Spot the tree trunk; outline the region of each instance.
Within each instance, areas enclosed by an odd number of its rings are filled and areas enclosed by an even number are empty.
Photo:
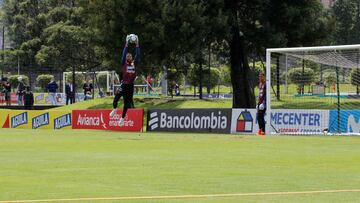
[[[74,101],[75,104],[76,102],[76,88],[79,88],[75,86],[76,82],[76,80],[75,76],[76,78],[75,73],[76,75],[75,65],[73,65],[72,68],[72,84],[74,92],[74,97],[75,97],[73,101]]]
[[[231,79],[233,90],[233,108],[255,108],[256,102],[254,92],[254,87],[251,80],[250,70],[247,57],[245,50],[246,50],[244,41],[244,37],[240,31],[238,26],[233,24],[231,29],[231,33],[232,37],[230,44],[231,75]]]
[[[203,79],[203,75],[202,64],[203,66],[202,62],[202,58],[200,61],[199,70],[199,99],[203,99],[202,91],[203,87],[203,83],[202,85]]]
[[[302,75],[301,76],[303,80],[304,74],[305,64],[305,60],[303,58],[302,63]],[[304,89],[305,85],[306,84],[302,83],[301,88],[301,95],[304,95]]]
[[[211,44],[209,44],[208,51],[209,51],[208,55],[209,53],[208,58],[208,79],[207,90],[207,94],[210,94],[211,92]]]

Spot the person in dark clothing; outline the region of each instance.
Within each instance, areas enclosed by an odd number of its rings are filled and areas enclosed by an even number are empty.
[[[266,84],[265,77],[264,73],[260,73],[259,76],[259,94],[257,106],[257,117],[259,126],[259,130],[257,134],[257,135],[264,136],[265,136],[265,122],[266,104]]]
[[[9,106],[11,106],[11,85],[7,78],[2,78],[2,83],[4,90],[3,88],[3,92],[5,96],[6,105]]]
[[[176,83],[174,87],[175,93],[176,96],[180,96],[180,88],[178,84]]]
[[[114,116],[116,112],[118,103],[122,95],[124,100],[124,105],[123,109],[122,116],[119,121],[119,126],[122,126],[124,122],[124,119],[129,108],[134,108],[133,96],[134,92],[134,82],[136,78],[136,71],[135,67],[139,64],[140,60],[140,50],[139,43],[138,39],[136,39],[135,56],[135,60],[133,60],[133,57],[131,53],[128,53],[128,50],[129,36],[127,36],[126,43],[122,53],[122,67],[120,77],[122,79],[121,86],[120,90],[116,93],[113,103],[113,109],[111,113],[110,112],[110,117]]]
[[[24,94],[24,109],[28,110],[32,110],[34,102],[34,97],[32,92],[31,91],[29,86],[26,86],[26,90]]]
[[[87,80],[85,84],[83,85],[84,95],[84,100],[91,99],[92,97],[93,89],[94,89],[92,84]]]
[[[153,82],[153,77],[152,79],[151,75],[148,75],[146,79],[147,85],[147,93],[150,94],[152,90]]]
[[[75,102],[75,88],[74,88],[72,83],[67,83],[65,87],[66,101],[66,105],[68,105],[70,101],[70,104],[76,103]]]
[[[57,104],[56,93],[56,92],[58,88],[58,86],[54,79],[51,79],[50,83],[48,83],[47,87],[49,94],[52,105],[56,105]]]
[[[23,105],[23,97],[25,90],[25,85],[23,81],[23,79],[20,75],[18,78],[18,83],[17,90],[16,94],[18,95],[18,105],[21,106]]]

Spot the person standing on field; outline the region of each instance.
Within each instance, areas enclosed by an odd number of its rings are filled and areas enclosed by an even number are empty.
[[[31,93],[31,89],[30,86],[26,86],[25,89],[26,89],[24,95],[24,109],[27,110],[31,110],[33,109],[34,101],[34,96],[32,92]]]
[[[56,94],[58,87],[57,83],[55,81],[53,77],[49,83],[48,83],[47,87],[49,94],[49,95],[51,102],[52,105],[56,105],[57,103]]]
[[[66,101],[66,105],[75,103],[75,88],[74,88],[72,83],[70,82],[68,82],[65,87]]]
[[[18,96],[18,105],[21,106],[23,105],[23,97],[25,90],[25,84],[24,84],[22,76],[20,76],[17,78],[18,80],[17,93],[16,93]]]
[[[259,93],[257,106],[257,119],[259,127],[259,131],[258,131],[257,135],[264,136],[265,136],[265,122],[266,104],[266,82],[264,73],[260,73],[259,76]]]
[[[87,78],[86,81],[83,86],[84,94],[84,100],[87,100],[92,99],[93,92],[94,88],[92,84],[92,82],[91,84]]]
[[[6,105],[9,106],[11,105],[11,85],[7,78],[3,77],[5,78],[2,78],[2,83],[4,90]]]

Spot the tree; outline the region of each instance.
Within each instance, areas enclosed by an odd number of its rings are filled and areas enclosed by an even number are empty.
[[[355,44],[360,43],[360,37],[358,33],[360,32],[360,1],[356,0],[336,0],[332,9],[335,20],[335,25],[336,29],[333,38],[334,43],[339,44]]]
[[[215,86],[219,84],[219,79],[221,79],[221,73],[219,69],[217,68],[211,67],[211,69],[210,76],[208,71],[203,69],[203,73],[204,81],[202,81],[206,84],[210,83],[210,88],[214,88]],[[200,82],[199,77],[200,74],[199,73],[200,69],[196,66],[199,66],[196,64],[192,64],[190,67],[190,69],[186,78],[187,78],[188,82],[195,87],[199,87]]]
[[[38,67],[52,67],[56,70],[64,70],[70,67],[85,70],[90,70],[99,65],[107,69],[121,70],[120,58],[126,35],[132,33],[139,35],[142,52],[142,62],[138,69],[138,74],[149,73],[149,69],[157,73],[161,71],[163,67],[176,69],[176,73],[187,74],[187,68],[192,64],[197,64],[199,75],[200,97],[205,74],[209,74],[208,70],[202,71],[204,65],[208,65],[205,61],[210,46],[213,54],[220,55],[213,58],[222,61],[227,61],[230,66],[231,80],[234,92],[233,107],[242,108],[248,108],[255,107],[253,72],[250,68],[248,61],[249,57],[259,60],[263,59],[266,47],[298,46],[319,44],[323,42],[329,32],[327,25],[329,25],[328,17],[317,0],[284,1],[280,0],[215,0],[211,1],[195,0],[176,1],[172,0],[140,0],[136,1],[128,0],[66,0],[62,1],[48,0],[41,1],[31,0],[6,0],[5,4],[7,20],[16,49],[21,49],[27,58],[27,64],[34,64]]]
[[[355,86],[356,86],[356,91],[357,95],[359,95],[359,91],[360,79],[360,71],[357,67],[356,69],[353,69],[351,73],[351,84]]]
[[[38,86],[44,91],[46,91],[48,83],[53,79],[54,79],[54,76],[52,75],[45,74],[41,75],[38,75],[38,77],[36,79]]]
[[[33,70],[39,67],[35,60],[35,56],[38,50],[40,50],[43,40],[42,36],[42,31],[46,25],[46,18],[44,14],[47,10],[46,4],[44,1],[30,0],[4,0],[4,6],[3,11],[5,11],[4,16],[6,26],[8,29],[10,38],[12,42],[12,45],[15,50],[21,50],[22,55],[20,57],[22,65],[29,71]]]
[[[313,0],[286,1],[278,0],[254,0],[250,1],[234,0],[225,0],[226,5],[225,9],[229,18],[228,24],[230,29],[230,35],[228,39],[230,50],[231,71],[233,90],[234,88],[233,107],[238,108],[255,108],[254,83],[250,81],[251,75],[247,57],[251,54],[263,59],[266,47],[274,47],[301,46],[319,44],[326,40],[326,36],[330,31],[328,28],[329,23],[328,18],[319,1]]]
[[[231,80],[230,67],[226,66],[220,66],[220,72],[221,84],[224,85],[231,85]]]
[[[86,12],[80,3],[76,3],[71,0],[61,2],[53,1],[50,4],[49,11],[46,15],[48,23],[47,27],[43,30],[43,34],[45,41],[36,55],[36,60],[40,65],[56,67],[59,70],[64,71],[67,69],[75,67],[81,69],[90,71],[96,66],[101,65],[95,54],[94,47],[92,41],[95,36],[89,27],[86,23]]]
[[[24,79],[22,79],[26,86],[27,85],[29,84],[29,80],[28,76],[22,75],[11,75],[9,78],[9,80],[11,84],[12,88],[17,88],[18,84],[19,84],[18,77],[20,76]]]
[[[313,70],[310,68],[304,68],[304,71],[303,68],[294,68],[289,71],[289,79],[290,79],[292,83],[297,84],[300,89],[303,88],[304,85],[310,85],[315,79],[314,75],[315,75]]]
[[[240,1],[236,1],[226,0],[226,6],[228,13],[229,18],[228,23],[230,26],[230,36],[228,40],[229,41],[230,51],[231,76],[231,80],[233,88],[233,108],[251,108],[255,107],[256,101],[255,102],[254,88],[253,83],[247,78],[250,78],[250,69],[248,63],[245,40],[244,36],[239,19],[239,15],[242,8],[241,7]]]
[[[325,75],[325,84],[330,90],[330,87],[334,85],[334,83],[335,85],[337,81],[336,74],[337,73],[331,72]]]

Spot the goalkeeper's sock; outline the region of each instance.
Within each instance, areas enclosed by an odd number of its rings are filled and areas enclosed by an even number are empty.
[[[109,117],[113,117],[115,114],[117,110],[118,109],[113,109],[109,115],[111,116]]]
[[[124,125],[124,118],[120,118],[119,123],[119,125],[120,127]]]

